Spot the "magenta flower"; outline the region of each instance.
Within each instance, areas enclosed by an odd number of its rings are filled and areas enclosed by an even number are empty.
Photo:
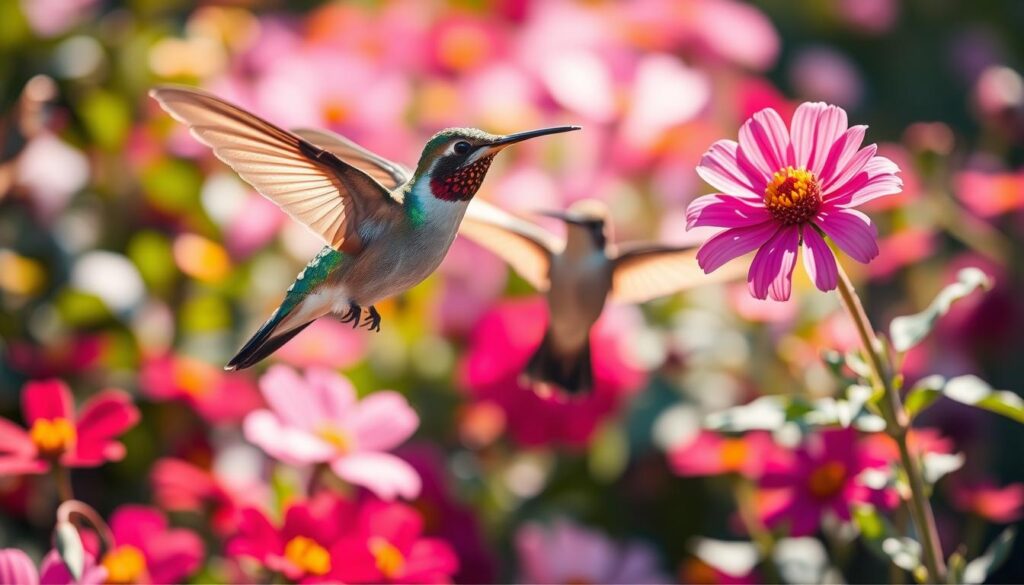
[[[214,423],[238,421],[254,409],[262,406],[262,402],[251,380],[244,373],[226,372],[208,363],[189,357],[169,354],[144,358],[140,375],[140,383],[143,394],[155,400],[175,400],[185,402],[206,420]]]
[[[900,192],[902,185],[898,168],[890,159],[877,155],[875,144],[860,148],[867,126],[848,127],[844,109],[822,103],[803,103],[795,110],[790,130],[772,108],[755,113],[740,129],[738,142],[722,139],[711,146],[696,169],[700,177],[722,192],[695,199],[686,211],[688,229],[705,226],[725,229],[703,243],[697,255],[698,264],[708,274],[738,256],[757,250],[748,272],[748,287],[753,297],[786,300],[790,297],[792,276],[798,248],[803,246],[803,264],[818,288],[826,292],[837,287],[838,273],[835,259],[825,237],[853,259],[866,264],[878,254],[877,231],[868,216],[853,208],[882,196]]]
[[[805,536],[815,533],[825,513],[844,521],[849,521],[851,503],[865,502],[889,508],[897,504],[897,494],[891,490],[873,490],[857,479],[864,470],[886,467],[887,461],[883,458],[875,457],[859,440],[854,429],[829,429],[808,437],[803,444],[790,456],[779,456],[770,461],[760,482],[762,487],[767,489],[764,500],[766,504],[761,511],[763,521],[767,526],[788,525],[790,536]]]
[[[110,526],[114,540],[114,549],[105,552],[100,564],[108,572],[107,583],[180,583],[198,569],[204,556],[203,543],[197,534],[190,530],[179,528],[170,528],[163,513],[155,509],[137,505],[124,505],[115,510],[110,518]]]
[[[243,509],[237,533],[227,544],[226,551],[229,556],[252,558],[271,571],[278,572],[294,582],[320,582],[331,579],[339,579],[337,572],[349,561],[334,551],[337,542],[350,528],[356,512],[354,504],[324,490],[308,501],[296,502],[287,506],[281,526],[275,526],[264,513],[254,508]]]
[[[340,539],[332,552],[345,560],[333,576],[346,583],[449,583],[459,568],[459,561],[450,545],[443,540],[422,537],[423,519],[413,508],[404,504],[370,501],[362,505],[353,530]]]
[[[1002,524],[1008,524],[1016,522],[1024,517],[1024,484],[1020,483],[1007,484],[1001,488],[990,482],[980,482],[971,484],[957,486],[953,493],[953,501],[956,507],[963,512],[972,513],[991,522]]]
[[[383,499],[391,499],[400,496],[410,499],[417,497],[421,487],[420,478],[408,463],[388,452],[409,438],[419,425],[418,417],[401,394],[391,391],[379,391],[357,402],[355,390],[347,379],[329,370],[312,368],[307,370],[304,378],[288,367],[277,364],[260,379],[260,388],[270,408],[251,413],[244,421],[244,431],[246,438],[280,461],[295,465],[326,463],[341,479],[367,488]]]
[[[118,390],[103,390],[85,403],[80,415],[76,417],[71,392],[64,382],[53,379],[26,383],[22,391],[22,407],[24,419],[29,427],[27,431],[4,419],[0,419],[0,475],[44,473],[55,462],[67,467],[96,467],[108,461],[118,461],[124,457],[125,447],[115,439],[137,423],[140,415],[127,394]]]
[[[519,559],[520,578],[523,583],[541,583],[640,584],[669,583],[673,580],[661,571],[657,557],[650,547],[640,542],[616,543],[601,533],[579,526],[565,519],[554,522],[549,528],[532,522],[520,528],[515,537],[515,544]]]
[[[777,449],[768,432],[752,432],[740,437],[725,437],[711,431],[701,431],[695,438],[687,443],[674,447],[668,454],[670,464],[674,472],[683,476],[697,476],[718,475],[728,473],[738,473],[754,479],[760,477],[767,459]]]
[[[176,512],[193,512],[202,514],[209,519],[210,527],[219,534],[229,534],[235,531],[239,522],[240,510],[246,503],[255,499],[253,495],[264,491],[257,486],[245,490],[229,485],[211,471],[180,459],[164,458],[155,462],[150,473],[150,481],[155,502],[164,509]]]
[[[43,559],[38,571],[29,557],[22,551],[18,549],[0,549],[0,584],[5,585],[100,585],[107,582],[108,573],[104,567],[96,565],[93,555],[86,554],[81,579],[75,581],[68,571],[56,550],[50,551]]]

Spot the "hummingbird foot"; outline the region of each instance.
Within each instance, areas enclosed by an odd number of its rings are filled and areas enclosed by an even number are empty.
[[[372,304],[368,310],[368,315],[363,323],[363,326],[367,327],[368,330],[378,332],[382,329],[380,325],[382,318],[378,311]]]
[[[342,323],[347,323],[352,322],[353,329],[357,328],[360,324],[362,313],[362,308],[357,304],[351,301],[349,305],[349,310],[339,321]]]

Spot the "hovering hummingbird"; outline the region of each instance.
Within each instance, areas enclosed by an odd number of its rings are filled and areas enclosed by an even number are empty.
[[[324,240],[327,245],[311,260],[289,288],[282,304],[224,368],[230,370],[248,368],[268,356],[316,319],[326,315],[379,332],[381,318],[373,303],[400,293],[420,283],[438,267],[453,241],[467,206],[479,188],[495,155],[507,146],[531,138],[580,129],[576,126],[561,126],[501,136],[466,128],[443,129],[426,143],[414,173],[363,148],[338,134],[315,130],[286,131],[208,93],[185,87],[160,87],[149,93],[175,119],[187,125],[196,139],[212,148],[215,155],[238,173],[240,177]],[[364,307],[368,314],[362,322]]]
[[[525,373],[539,391],[549,392],[554,386],[574,395],[588,391],[594,386],[590,352],[590,330],[603,311],[606,302],[641,303],[699,285],[734,278],[742,272],[715,273],[713,279],[705,275],[696,262],[696,248],[646,243],[623,244],[617,247],[609,243],[612,227],[607,207],[598,200],[580,200],[566,212],[540,212],[565,222],[568,234],[564,241],[536,224],[508,213],[481,200],[472,203],[460,228],[460,233],[499,256],[536,289],[545,293],[549,312],[549,323],[541,344],[526,366]]]

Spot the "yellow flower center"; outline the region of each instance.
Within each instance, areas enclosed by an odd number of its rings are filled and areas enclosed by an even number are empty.
[[[175,385],[188,395],[199,398],[212,388],[214,375],[212,367],[200,361],[183,358],[176,365],[173,372]]]
[[[351,109],[347,103],[339,99],[331,99],[324,104],[323,109],[323,116],[326,121],[331,124],[342,124],[349,120],[351,116]]]
[[[774,219],[784,224],[796,224],[805,222],[815,216],[821,206],[822,200],[820,187],[816,178],[810,171],[788,167],[776,172],[765,190],[764,197],[764,203]]]
[[[372,537],[369,542],[369,547],[371,552],[375,558],[377,569],[387,578],[392,579],[396,577],[404,567],[405,563],[405,557],[397,548],[385,539],[380,537]]]
[[[343,454],[347,453],[351,450],[352,442],[349,436],[345,431],[333,426],[324,426],[317,431],[317,436],[326,442],[335,447],[339,454]]]
[[[77,438],[76,428],[67,418],[57,418],[55,419],[38,419],[34,422],[30,431],[30,437],[42,456],[53,457],[59,456],[73,447]]]
[[[439,61],[453,70],[462,71],[472,69],[485,61],[488,54],[488,39],[485,32],[470,26],[458,26],[451,29],[440,39],[439,48]]]
[[[146,571],[146,561],[144,556],[138,548],[130,545],[123,545],[117,547],[109,552],[104,556],[101,564],[108,572],[107,583],[116,584],[137,583]]]
[[[847,471],[846,468],[842,463],[833,461],[820,466],[812,472],[808,478],[807,486],[812,495],[820,499],[826,499],[835,495],[840,491],[845,483]]]
[[[723,466],[730,471],[735,471],[741,468],[747,459],[748,449],[743,440],[737,439],[727,439],[722,443],[720,454],[720,459]]]
[[[298,536],[291,539],[286,545],[284,554],[286,559],[306,573],[318,576],[326,575],[331,570],[331,560],[328,551],[310,538],[302,536]]]

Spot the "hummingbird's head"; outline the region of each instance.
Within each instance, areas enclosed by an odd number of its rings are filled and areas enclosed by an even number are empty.
[[[473,197],[479,188],[495,155],[509,145],[536,137],[581,129],[577,126],[561,126],[505,135],[496,135],[470,128],[452,128],[443,130],[432,137],[425,146],[417,167],[417,175],[429,177],[431,191],[436,198],[448,201],[467,201]]]
[[[556,218],[566,223],[570,232],[570,240],[573,233],[589,238],[596,249],[604,249],[610,236],[609,231],[611,227],[608,221],[609,213],[607,205],[602,201],[594,199],[583,199],[572,204],[567,211],[544,211],[540,214],[550,217]]]

